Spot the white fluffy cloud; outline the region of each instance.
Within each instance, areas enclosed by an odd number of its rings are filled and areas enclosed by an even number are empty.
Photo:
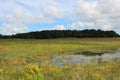
[[[44,13],[50,16],[51,17],[61,18],[63,16],[60,12],[60,10],[57,10],[59,9],[53,6],[48,6],[44,8],[43,9]]]
[[[5,26],[0,29],[5,33],[9,35],[17,33],[19,33],[23,32],[27,30],[27,27],[21,24],[4,24],[1,26]],[[12,26],[12,27],[11,28],[11,26]]]
[[[71,25],[73,29],[82,28],[90,28],[94,26],[94,23],[90,22],[74,22],[76,23],[72,23],[72,25]]]
[[[73,26],[71,27],[73,28],[92,28],[107,30],[113,30],[120,31],[120,0],[34,0],[0,0],[0,21],[2,25],[0,27],[0,31],[4,34],[13,34],[21,32],[24,32],[29,29],[27,27],[25,24],[31,24],[42,23],[47,24],[54,23],[56,19],[61,19],[61,17],[64,21],[68,19],[69,19],[73,22],[67,23],[66,24]],[[65,27],[65,22],[63,22],[63,25],[58,25],[57,24],[56,29],[65,29],[66,25]],[[48,29],[46,26],[45,29]],[[60,24],[62,23],[57,23]],[[53,29],[52,27],[51,29]]]
[[[65,30],[66,28],[65,29],[64,25],[56,25],[54,28],[54,30]]]
[[[21,32],[26,31],[25,26],[28,27],[24,24],[40,23],[50,23],[54,22],[54,18],[62,18],[64,14],[63,13],[61,7],[59,7],[59,6],[55,0],[47,1],[49,0],[43,0],[45,1],[39,0],[34,1],[32,0],[11,0],[13,1],[5,0],[1,0],[0,3],[0,20],[3,22],[1,28],[0,32],[1,31],[5,34],[13,34]],[[9,25],[9,29],[8,27]]]
[[[77,17],[80,19],[82,19],[89,22],[93,22],[97,25],[94,25],[98,28],[106,30],[116,30],[120,29],[120,22],[119,24],[120,20],[120,7],[119,3],[120,5],[120,0],[89,0],[91,1],[83,0],[77,0],[76,7],[75,6]]]

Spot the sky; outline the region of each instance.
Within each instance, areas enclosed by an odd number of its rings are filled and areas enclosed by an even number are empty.
[[[10,35],[12,34],[28,32],[32,31],[51,30],[68,30],[68,29],[72,30],[77,29],[77,30],[90,29],[96,29],[109,30],[113,30],[120,34],[120,0],[0,0],[0,34],[6,35]]]

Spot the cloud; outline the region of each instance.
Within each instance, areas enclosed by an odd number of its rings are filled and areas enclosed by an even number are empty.
[[[66,29],[64,25],[57,25],[51,28],[44,28],[40,29],[40,31],[45,30],[65,30]]]
[[[54,30],[65,30],[66,29],[64,25],[56,25],[54,28]]]
[[[20,33],[26,31],[28,28],[25,26],[21,24],[4,24],[2,25],[3,27],[1,29],[3,32],[9,35],[17,33]],[[12,26],[12,27],[11,28],[11,26]]]
[[[64,29],[64,27],[63,26],[66,25],[71,25],[70,27],[78,29],[83,28],[93,28],[107,30],[113,30],[120,31],[120,9],[120,0],[34,0],[36,1],[30,0],[0,0],[0,21],[2,25],[0,27],[1,27],[0,31],[4,33],[2,34],[13,34],[21,32],[24,32],[30,29],[25,25],[28,24],[37,24],[35,23],[44,24],[51,24],[55,25],[57,21],[54,21],[60,19],[64,20],[68,20],[68,19],[72,22],[68,23],[64,23],[68,21],[66,21],[62,23],[63,25],[59,25],[56,26],[61,26],[63,27],[57,28],[60,29]],[[4,26],[9,26],[9,28],[7,27]],[[48,29],[47,27],[44,29]],[[57,23],[59,24],[59,22]],[[51,29],[53,29],[52,27]]]
[[[90,22],[94,22],[96,25],[95,24],[96,28],[97,28],[105,30],[116,30],[120,29],[119,26],[120,26],[119,21],[120,23],[120,7],[119,3],[120,5],[120,0],[113,0],[115,1],[111,0],[89,0],[91,1],[83,0],[77,0],[75,8],[76,14],[76,15],[80,21],[80,19]]]
[[[17,33],[22,32],[22,30],[26,31],[26,29],[22,29],[25,27],[25,24],[29,24],[42,23],[47,24],[52,23],[54,22],[54,18],[62,18],[64,14],[63,15],[62,9],[58,6],[60,5],[56,5],[59,4],[54,0],[50,1],[46,0],[42,1],[43,0],[37,0],[33,2],[33,0],[14,0],[10,1],[8,0],[3,1],[4,0],[0,1],[0,19],[3,23],[3,25],[1,27],[4,29],[0,30],[1,32],[2,30],[3,34],[13,34]],[[7,30],[10,30],[6,28],[8,28],[9,27],[5,27],[6,25],[8,26],[8,24],[10,29],[11,28],[11,30],[7,32]],[[17,26],[15,27],[12,26]]]
[[[90,22],[75,22],[71,24],[71,25],[73,29],[82,28],[90,28],[94,26],[94,23]]]
[[[52,17],[60,18],[64,15],[60,14],[60,12],[56,7],[52,6],[47,6],[47,9],[46,6],[43,10],[45,13],[51,17]]]

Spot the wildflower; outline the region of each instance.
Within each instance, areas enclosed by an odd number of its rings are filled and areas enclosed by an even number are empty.
[[[63,69],[64,68],[65,69],[69,69],[69,66],[68,65],[64,65]]]
[[[83,70],[80,66],[76,66],[75,68],[74,66],[74,70],[77,71],[82,71]]]
[[[31,65],[32,64],[25,66],[26,71],[32,74],[34,74],[34,73],[42,71],[42,68],[37,67],[39,66]]]

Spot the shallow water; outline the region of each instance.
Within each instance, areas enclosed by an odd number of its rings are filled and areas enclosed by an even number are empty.
[[[120,60],[120,52],[115,52],[117,53],[104,53],[93,55],[89,55],[77,54],[73,54],[59,55],[55,55],[52,60],[54,66],[55,65],[58,66],[56,65],[60,66],[65,65],[63,64],[72,65],[78,65],[93,64],[99,64],[101,62],[105,61],[110,62]]]

